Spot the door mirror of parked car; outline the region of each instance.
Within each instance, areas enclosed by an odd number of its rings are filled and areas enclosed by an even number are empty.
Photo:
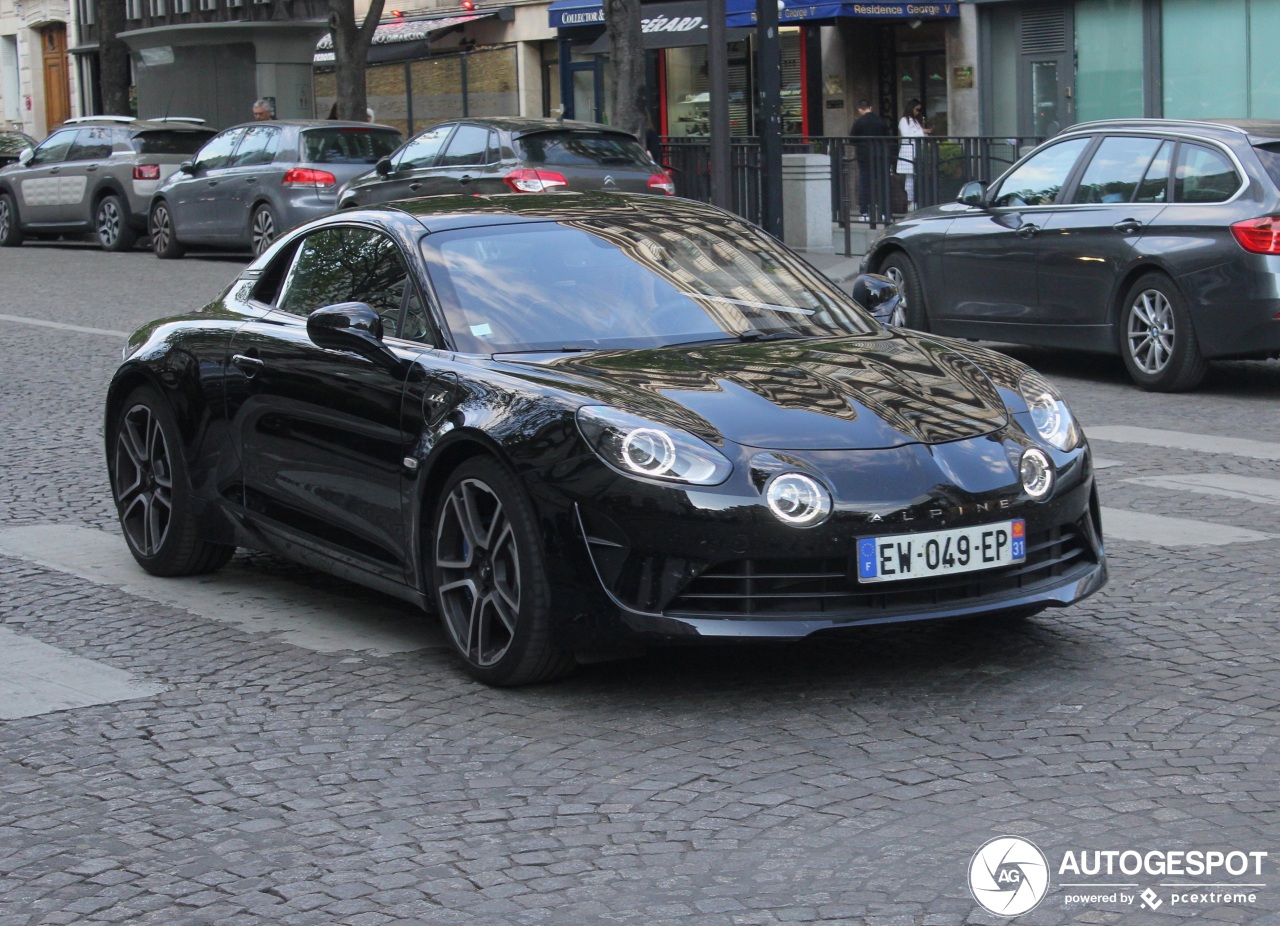
[[[384,156],[377,161],[375,165],[375,170],[378,175],[384,177],[390,175],[393,171],[391,160],[389,156]]]
[[[891,317],[901,294],[896,284],[888,277],[878,274],[860,274],[853,283],[851,293],[855,301],[869,312],[879,318]]]
[[[970,206],[984,206],[987,187],[986,181],[972,181],[965,184],[958,193],[957,202]]]
[[[176,168],[177,172],[190,175],[194,175],[197,169],[195,163],[192,161],[183,161]]]
[[[30,163],[35,153],[33,148],[28,147],[23,149],[19,154],[17,160],[19,164],[24,167]]]
[[[308,337],[318,346],[327,350],[348,351],[360,355],[397,375],[403,373],[403,363],[383,342],[383,323],[381,318],[369,305],[359,302],[346,302],[314,310],[308,317],[307,326]]]

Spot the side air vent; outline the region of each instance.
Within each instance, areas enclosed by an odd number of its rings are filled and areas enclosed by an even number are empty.
[[[1061,53],[1067,51],[1066,17],[1064,8],[1051,6],[1023,10],[1021,14],[1020,27],[1021,51],[1025,54],[1040,54]]]

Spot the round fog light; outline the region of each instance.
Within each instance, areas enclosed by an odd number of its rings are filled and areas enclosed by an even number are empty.
[[[1031,498],[1040,499],[1048,495],[1052,488],[1054,480],[1054,472],[1051,461],[1043,451],[1032,447],[1023,453],[1020,466],[1020,476],[1024,490]]]
[[[812,527],[822,522],[830,512],[832,506],[830,494],[826,488],[809,476],[797,473],[785,473],[774,477],[767,486],[765,496],[769,509],[783,522],[796,527]]]

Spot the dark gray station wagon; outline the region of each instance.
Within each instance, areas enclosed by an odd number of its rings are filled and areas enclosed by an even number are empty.
[[[946,335],[1121,354],[1132,380],[1147,390],[1176,391],[1195,388],[1211,360],[1280,356],[1280,122],[1192,122],[1153,119],[1101,121],[1076,125],[1039,147],[992,184],[968,183],[955,203],[924,209],[885,229],[864,257],[864,269],[881,272],[897,282],[904,295],[903,321],[911,327]]]

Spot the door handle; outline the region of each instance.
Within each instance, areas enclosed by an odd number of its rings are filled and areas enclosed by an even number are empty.
[[[94,164],[86,167],[86,172],[92,172],[98,170],[98,164]]]
[[[1026,223],[1016,228],[1016,233],[1021,237],[1028,239],[1032,238],[1040,231],[1040,227],[1032,223]]]
[[[246,182],[249,184],[253,184],[258,182],[258,178],[254,176],[246,177]]]
[[[232,357],[232,363],[243,372],[247,378],[252,378],[261,369],[265,366],[264,362],[258,358],[242,354],[237,354]]]
[[[219,181],[218,180],[210,179],[212,180],[208,180],[208,185],[212,187],[217,185]]]
[[[60,167],[55,167],[50,170],[50,175],[59,173],[60,169]]]
[[[413,182],[408,185],[408,189],[415,192],[421,188],[422,184],[419,182]]]
[[[1113,229],[1122,234],[1132,234],[1140,230],[1144,226],[1141,222],[1135,219],[1129,218],[1121,221],[1113,225]]]
[[[472,181],[473,177],[470,175],[464,175],[459,178],[459,183],[463,185],[467,185]]]

